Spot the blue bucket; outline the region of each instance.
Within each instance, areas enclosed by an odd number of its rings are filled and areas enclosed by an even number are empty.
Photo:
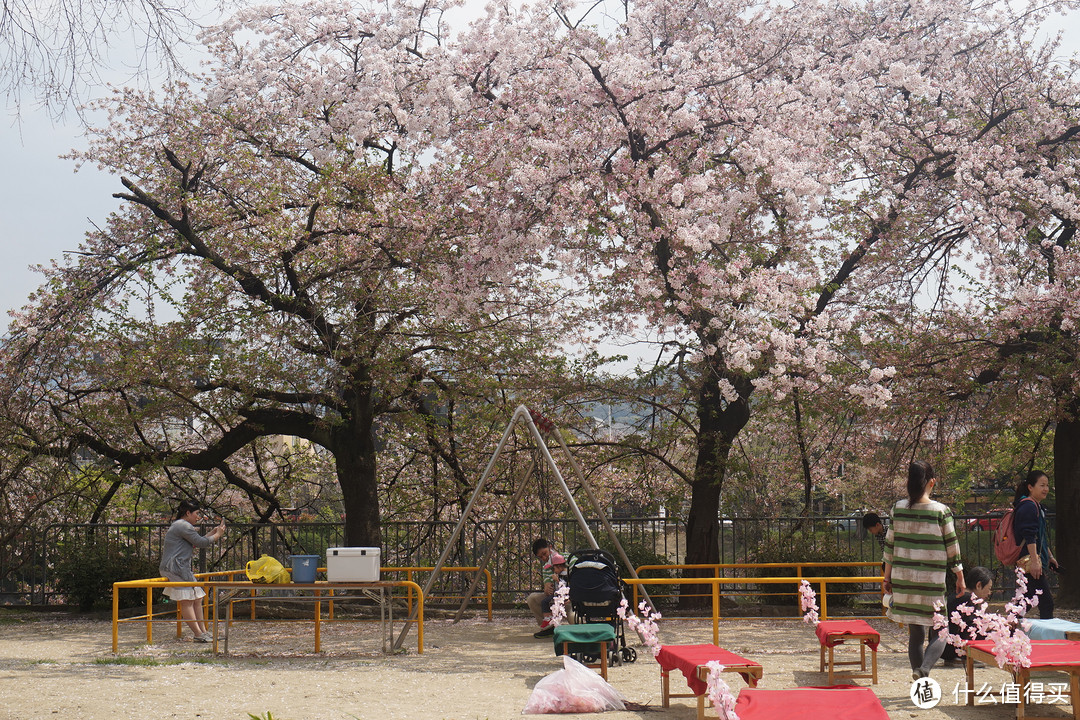
[[[316,555],[291,555],[292,577],[293,583],[314,583],[315,581],[318,563],[320,556]]]

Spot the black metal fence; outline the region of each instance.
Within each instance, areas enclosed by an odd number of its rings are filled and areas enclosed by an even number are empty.
[[[53,604],[66,601],[57,586],[57,572],[65,563],[97,557],[91,550],[131,559],[135,566],[156,568],[167,524],[58,524],[24,536],[0,551],[0,604]],[[832,556],[849,561],[879,561],[882,553],[878,541],[861,530],[857,518],[740,518],[723,520],[719,542],[721,563],[760,562],[763,547],[773,547],[780,555],[797,553],[796,545],[811,543],[833,550]],[[326,548],[344,545],[343,525],[328,523],[293,523],[289,524],[232,524],[223,542],[197,552],[194,562],[198,572],[239,568],[265,553],[286,563],[291,554],[311,554],[325,557]],[[584,534],[573,519],[511,520],[489,565],[495,602],[502,604],[520,603],[539,583],[539,567],[531,553],[532,539],[545,536],[563,551],[587,546]],[[627,518],[611,522],[634,565],[684,562],[685,556],[685,527],[680,520],[665,518]],[[449,522],[388,522],[383,527],[382,565],[386,567],[431,566],[438,559],[455,526]],[[993,556],[992,540],[995,518],[987,516],[956,516],[956,524],[965,566],[983,565],[995,571],[995,598],[1012,594],[1012,573],[1001,566]],[[499,521],[481,521],[468,526],[448,559],[448,565],[476,566],[495,540]],[[435,588],[436,595],[464,592],[470,579],[460,574],[445,574]],[[601,546],[607,546],[604,529],[597,519],[587,522]],[[421,572],[413,577],[422,584],[427,578]],[[1053,543],[1054,517],[1049,518]]]

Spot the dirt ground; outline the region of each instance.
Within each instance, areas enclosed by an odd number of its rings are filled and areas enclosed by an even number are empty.
[[[447,620],[428,620],[423,654],[417,654],[415,632],[405,642],[410,651],[394,656],[381,655],[378,623],[338,622],[322,624],[322,653],[313,653],[313,621],[246,622],[233,625],[229,656],[213,655],[209,646],[193,644],[187,631],[178,641],[173,624],[156,624],[153,644],[147,645],[144,625],[121,626],[119,654],[112,654],[110,621],[71,615],[0,613],[0,716],[1,720],[151,718],[226,720],[272,717],[276,720],[392,720],[421,717],[430,720],[497,720],[520,717],[535,682],[560,667],[549,640],[533,639],[531,623],[521,616],[466,620],[456,625]],[[795,619],[724,620],[720,628],[720,645],[763,664],[763,688],[824,685],[827,677],[818,671],[818,644],[811,628]],[[906,631],[882,619],[872,621],[883,637],[879,652],[879,683],[873,688],[891,718],[994,720],[1015,717],[1015,707],[998,704],[970,708],[956,702],[952,690],[965,679],[962,667],[936,669],[933,675],[943,689],[944,699],[935,709],[919,710],[908,697],[911,683],[906,654]],[[638,650],[638,662],[609,670],[609,680],[627,700],[651,706],[644,710],[606,713],[608,720],[652,719],[690,720],[696,717],[692,698],[672,700],[671,709],[662,709],[658,665],[636,637],[627,637]],[[710,620],[663,620],[660,624],[661,641],[667,644],[712,642]],[[986,681],[998,693],[1010,677],[996,667],[976,670],[976,685]],[[1068,705],[1042,706],[1043,714],[1072,717]],[[672,677],[673,692],[685,692],[685,683],[677,672]],[[734,674],[729,684],[736,694],[744,683]],[[1044,678],[1046,683],[1063,681],[1059,676]]]

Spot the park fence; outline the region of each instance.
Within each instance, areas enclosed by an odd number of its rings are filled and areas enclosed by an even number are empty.
[[[61,577],[73,567],[115,575],[102,579],[108,587],[114,580],[154,577],[167,524],[53,524],[19,537],[0,553],[0,605],[54,605],[72,602],[61,589]],[[806,559],[809,552],[823,553],[839,562],[881,561],[879,541],[863,532],[856,517],[800,518],[735,518],[722,520],[718,542],[720,563],[751,563]],[[344,529],[341,523],[231,523],[224,542],[197,551],[193,562],[196,573],[243,568],[248,561],[267,554],[287,564],[290,555],[316,555],[325,558],[326,549],[344,545]],[[586,538],[573,518],[539,520],[511,519],[489,564],[494,601],[498,606],[517,605],[539,585],[538,565],[530,550],[533,538],[547,537],[563,552],[587,546]],[[686,547],[684,522],[670,518],[618,518],[611,523],[634,566],[677,565],[685,560]],[[432,566],[439,557],[455,528],[453,522],[393,521],[383,524],[382,566],[387,567]],[[982,565],[994,569],[996,597],[1012,595],[1012,575],[993,556],[991,529],[997,518],[986,516],[956,516],[956,525],[965,566]],[[468,525],[448,557],[448,565],[476,566],[495,540],[500,521],[480,521]],[[441,575],[432,592],[443,595],[463,594],[471,578],[456,573]],[[586,520],[601,547],[611,548],[599,519]],[[1049,516],[1052,543],[1055,519]],[[132,578],[115,577],[117,573],[135,574]],[[419,573],[416,580],[423,584],[427,577]],[[105,570],[104,557],[114,561]]]

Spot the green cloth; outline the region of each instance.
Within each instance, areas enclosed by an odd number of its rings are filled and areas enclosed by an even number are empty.
[[[563,642],[571,642],[569,650],[573,653],[590,653],[594,654],[598,653],[597,643],[611,642],[616,639],[614,626],[604,623],[590,623],[586,624],[562,625],[556,627],[553,636],[555,655],[561,655]]]

